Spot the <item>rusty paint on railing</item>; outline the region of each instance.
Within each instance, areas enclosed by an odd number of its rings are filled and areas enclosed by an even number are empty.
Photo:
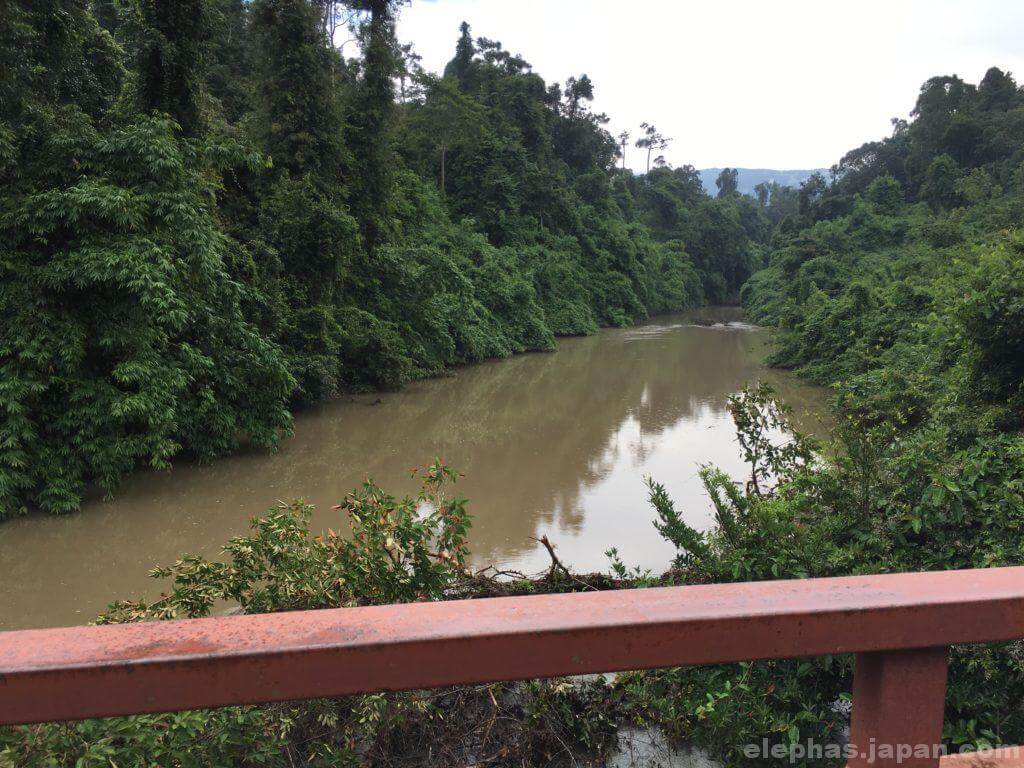
[[[62,720],[585,673],[851,652],[876,652],[1024,638],[1024,568],[996,569],[700,586],[472,600],[0,633],[0,724]]]

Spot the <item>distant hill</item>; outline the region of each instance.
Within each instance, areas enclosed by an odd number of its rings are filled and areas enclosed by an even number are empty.
[[[739,173],[738,180],[738,188],[741,193],[753,195],[755,186],[762,182],[770,182],[774,181],[785,186],[797,187],[812,174],[816,172],[821,172],[827,176],[828,169],[790,170],[756,169],[737,168]],[[713,195],[717,194],[716,180],[723,168],[707,168],[698,171],[703,187],[707,193]]]

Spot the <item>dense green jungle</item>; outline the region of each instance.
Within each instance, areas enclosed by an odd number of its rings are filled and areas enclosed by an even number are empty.
[[[711,531],[694,530],[657,478],[649,478],[651,519],[678,554],[662,573],[639,572],[611,549],[607,574],[575,574],[555,566],[538,578],[504,580],[466,571],[471,504],[450,489],[459,474],[439,461],[424,469],[421,495],[397,499],[369,482],[339,504],[357,536],[310,535],[310,508],[298,501],[267,511],[215,561],[193,556],[153,572],[167,584],[163,599],[114,602],[102,623],[210,615],[228,602],[253,612],[516,594],[1024,564],[1024,91],[1009,74],[993,67],[976,84],[949,74],[923,83],[909,120],[894,120],[890,137],[861,145],[796,188],[761,183],[752,197],[737,192],[735,170],[722,170],[716,196],[707,195],[693,166],[670,167],[660,155],[671,140],[646,123],[628,148],[648,157],[643,175],[623,168],[625,144],[590,107],[597,84],[584,74],[550,84],[499,42],[452,29],[453,56],[442,74],[426,72],[394,35],[402,4],[391,0],[0,0],[0,519],[35,510],[73,514],[90,486],[112,493],[131,471],[181,458],[209,461],[249,444],[272,449],[288,436],[294,411],[343,392],[393,388],[465,363],[553,348],[554,340],[708,303],[741,302],[751,320],[774,329],[772,363],[832,389],[835,429],[827,442],[796,434],[780,448],[768,434],[787,423],[787,409],[767,386],[753,385],[733,396],[730,407],[751,474],[740,484],[711,465],[700,470],[717,515]],[[752,764],[742,745],[841,739],[852,682],[852,658],[835,657],[629,673],[606,679],[538,681],[0,729],[0,766],[316,766],[601,765],[623,727],[657,729],[671,742],[697,745],[728,766]],[[953,649],[944,737],[950,748],[1024,743],[1024,642]],[[342,56],[329,34],[342,17],[358,35],[358,55]],[[842,765],[829,757],[794,764]]]
[[[345,60],[326,38],[323,6],[313,2],[4,3],[0,147],[2,263],[4,441],[0,450],[0,519],[37,507],[57,513],[75,511],[89,483],[112,491],[124,474],[141,465],[165,467],[174,456],[210,460],[247,442],[272,448],[289,432],[292,410],[344,391],[394,387],[463,363],[553,347],[555,335],[584,334],[662,312],[733,298],[759,261],[770,225],[756,202],[728,191],[715,200],[704,194],[695,170],[657,168],[644,179],[613,171],[619,146],[588,107],[595,87],[585,75],[550,85],[495,41],[473,39],[466,25],[443,77],[420,71],[411,53],[396,47],[393,2],[357,3],[362,57]]]

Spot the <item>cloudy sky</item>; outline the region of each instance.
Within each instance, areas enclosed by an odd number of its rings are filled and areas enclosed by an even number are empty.
[[[401,13],[397,34],[403,42],[413,42],[427,70],[440,71],[453,52],[461,20],[470,22],[473,36],[502,40],[506,49],[522,54],[548,82],[587,72],[596,86],[595,109],[611,116],[608,128],[615,134],[626,128],[636,136],[640,122],[652,122],[674,141],[666,156],[673,165],[763,167],[789,169],[831,166],[847,149],[888,134],[892,116],[907,117],[922,81],[933,75],[955,73],[975,83],[992,64],[1024,75],[1024,0],[669,0],[634,0],[628,3],[599,0],[414,0]],[[628,164],[642,170],[640,153],[634,149],[627,157]]]

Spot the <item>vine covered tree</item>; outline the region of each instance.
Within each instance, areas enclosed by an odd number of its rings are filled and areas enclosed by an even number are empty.
[[[141,0],[140,5],[142,28],[138,65],[140,105],[143,111],[153,111],[170,115],[179,125],[184,135],[193,136],[202,130],[202,93],[204,89],[211,21],[209,17],[208,0],[181,0],[175,3],[164,0]]]

